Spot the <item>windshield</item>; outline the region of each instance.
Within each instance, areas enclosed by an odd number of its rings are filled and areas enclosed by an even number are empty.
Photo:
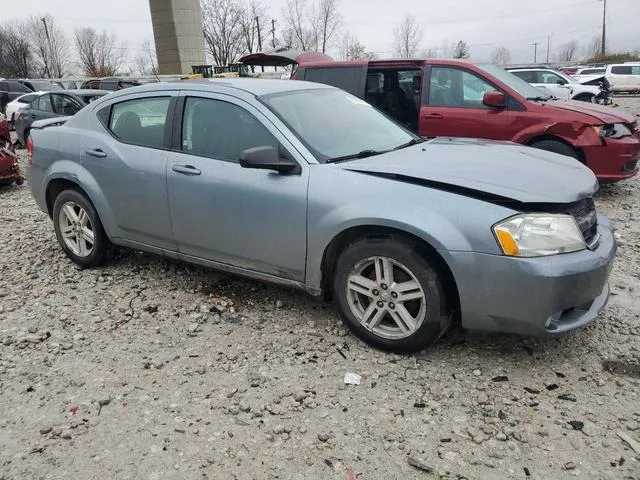
[[[291,91],[264,96],[259,99],[272,110],[314,154],[320,163],[343,157],[356,156],[363,151],[372,154],[392,150],[419,138],[393,121],[366,102],[344,91],[332,89],[315,89]]]
[[[496,65],[487,64],[477,65],[477,66],[486,72],[504,83],[519,94],[528,99],[537,99],[540,97],[546,97],[549,95],[538,88],[533,86],[510,72]]]
[[[31,83],[36,91],[54,91],[65,90],[57,84],[56,84],[52,82],[43,82],[31,81]]]

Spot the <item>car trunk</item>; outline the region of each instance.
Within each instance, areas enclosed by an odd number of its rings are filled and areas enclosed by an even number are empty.
[[[305,52],[300,50],[280,48],[263,52],[251,53],[240,58],[239,61],[245,65],[250,66],[279,67],[283,68],[288,67],[292,68],[291,76],[294,75],[298,65],[305,63],[324,62],[333,61],[333,58],[323,53],[317,52]]]

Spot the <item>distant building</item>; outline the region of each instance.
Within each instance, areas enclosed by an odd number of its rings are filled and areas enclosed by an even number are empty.
[[[192,65],[200,65],[206,63],[202,15],[201,11],[200,0],[149,0],[158,62],[158,73],[166,75],[190,73]]]

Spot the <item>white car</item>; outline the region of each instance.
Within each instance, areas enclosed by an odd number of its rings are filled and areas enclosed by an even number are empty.
[[[603,92],[599,86],[591,85],[584,85],[580,83],[575,79],[555,70],[539,68],[525,68],[523,69],[509,69],[510,72],[529,83],[537,87],[545,87],[552,92],[554,96],[560,99],[569,99],[594,103],[599,103],[600,96]]]
[[[12,129],[14,125],[15,115],[17,112],[28,107],[31,102],[36,98],[44,92],[32,92],[20,96],[15,99],[7,104],[6,109],[6,117],[10,127]]]
[[[605,75],[610,84],[613,91],[620,92],[640,92],[640,62],[629,63],[619,64],[612,64],[607,66]]]
[[[606,73],[606,67],[587,67],[578,69],[572,76],[574,78],[580,83],[584,83],[598,78],[604,77]]]

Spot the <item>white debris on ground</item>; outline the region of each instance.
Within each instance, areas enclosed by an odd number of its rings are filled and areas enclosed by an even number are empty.
[[[373,350],[347,333],[330,306],[296,291],[279,288],[144,254],[124,251],[110,264],[97,270],[80,270],[64,257],[56,242],[50,219],[37,208],[26,186],[0,187],[0,479],[116,478],[121,479],[243,479],[254,478],[375,479],[398,478],[485,479],[623,479],[640,478],[640,456],[631,449],[640,439],[640,178],[601,187],[596,206],[616,224],[620,247],[611,279],[612,298],[597,322],[584,330],[548,339],[449,332],[436,346],[418,355],[404,357]],[[640,98],[617,98],[619,104],[640,114]],[[347,385],[345,372],[359,372],[360,386]]]

